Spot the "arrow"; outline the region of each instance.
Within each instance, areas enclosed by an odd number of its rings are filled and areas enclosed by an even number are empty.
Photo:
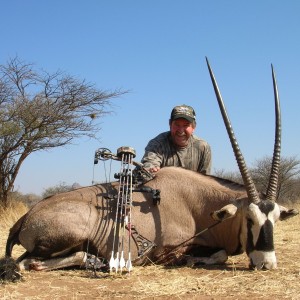
[[[112,272],[112,269],[115,268],[114,252],[115,251],[112,251],[111,258],[109,264],[110,268],[110,272]]]
[[[119,265],[120,267],[120,271],[122,274],[122,269],[124,268],[126,264],[125,265],[124,253],[122,249]]]
[[[128,258],[128,259],[126,263],[126,267],[129,273],[132,269],[133,269],[131,259],[131,254],[129,251]]]

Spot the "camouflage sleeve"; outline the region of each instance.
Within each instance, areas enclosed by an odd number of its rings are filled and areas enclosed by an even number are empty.
[[[162,161],[163,156],[160,150],[161,147],[160,146],[155,139],[152,139],[146,146],[144,155],[141,161],[144,166],[146,169],[154,167],[161,167]]]
[[[198,172],[209,175],[211,172],[211,165],[212,157],[210,145],[207,143],[206,143],[203,150],[202,154],[201,163],[200,161]]]

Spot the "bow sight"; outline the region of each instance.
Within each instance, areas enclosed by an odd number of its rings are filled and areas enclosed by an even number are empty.
[[[112,153],[109,149],[105,148],[98,148],[100,149],[96,150],[95,155],[94,164],[97,164],[99,160],[109,160],[107,159],[119,160],[119,162],[122,158],[122,155],[126,154],[132,156],[132,158],[135,158],[136,154],[134,149],[132,147],[124,146],[117,149],[117,155]],[[142,165],[142,164],[134,162],[136,163],[134,164]]]
[[[99,161],[105,161],[110,159],[112,160],[121,161],[121,163],[128,160],[130,156],[130,164],[136,167],[132,172],[132,176],[133,184],[142,184],[154,178],[154,175],[148,171],[144,168],[142,163],[137,162],[132,159],[136,157],[136,153],[134,148],[128,146],[124,146],[117,149],[117,154],[113,154],[109,149],[105,148],[100,148],[95,151],[94,164],[98,164]],[[115,179],[120,179],[120,176],[125,176],[124,171],[122,167],[120,173],[113,174]]]

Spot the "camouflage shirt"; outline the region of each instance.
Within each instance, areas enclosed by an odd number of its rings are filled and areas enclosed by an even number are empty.
[[[145,149],[145,153],[142,159],[142,162],[145,168],[155,167],[159,167],[172,166],[181,167],[202,173],[209,174],[211,170],[211,150],[209,144],[205,140],[201,139],[194,135],[190,137],[188,146],[184,148],[178,148],[173,144],[170,131],[160,134],[151,140],[149,142]]]

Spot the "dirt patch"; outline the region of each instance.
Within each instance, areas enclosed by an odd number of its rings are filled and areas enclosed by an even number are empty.
[[[300,272],[299,249],[300,235],[299,231],[300,217],[298,216],[284,222],[278,222],[275,232],[275,242],[278,265],[278,269],[271,271],[249,271],[248,266],[248,259],[245,254],[229,258],[226,265],[196,268],[178,267],[167,268],[155,265],[144,267],[137,267],[129,274],[120,275],[97,272],[97,278],[92,271],[84,270],[64,270],[45,272],[23,272],[23,282],[4,284],[0,285],[0,299],[47,299],[52,300],[61,299],[183,299],[244,299],[246,296],[251,299],[298,299],[300,288]],[[0,252],[3,256],[8,230],[1,228]],[[15,256],[21,255],[23,249],[19,246],[14,252]]]

